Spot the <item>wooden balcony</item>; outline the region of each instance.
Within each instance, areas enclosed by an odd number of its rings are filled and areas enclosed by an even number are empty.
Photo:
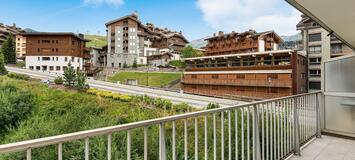
[[[251,79],[253,80],[247,79],[191,79],[183,78],[182,83],[187,84],[196,84],[213,85],[217,85],[236,86],[248,86],[267,87],[275,87],[292,88],[292,81],[287,81],[273,80],[270,82],[267,81],[269,80]]]
[[[268,66],[264,65],[262,66],[247,66],[229,67],[220,67],[202,68],[187,68],[186,71],[225,71],[242,70],[277,70],[292,69],[292,66],[290,65],[272,65]]]

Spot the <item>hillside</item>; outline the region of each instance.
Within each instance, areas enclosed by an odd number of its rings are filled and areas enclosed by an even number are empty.
[[[106,36],[98,35],[84,35],[84,38],[89,40],[91,41],[86,43],[86,47],[101,47],[107,45]]]

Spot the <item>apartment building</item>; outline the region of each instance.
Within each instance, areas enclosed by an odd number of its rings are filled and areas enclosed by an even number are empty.
[[[19,59],[24,59],[24,58],[26,54],[26,37],[24,37],[20,34],[17,34],[15,38],[16,38],[16,42],[15,40],[16,46],[16,57]]]
[[[323,86],[324,76],[322,71],[323,69],[323,61],[329,60],[331,58],[338,57],[355,52],[353,50],[339,40],[334,36],[330,34],[317,23],[308,17],[303,15],[302,14],[302,19],[297,25],[297,30],[301,30],[303,45],[303,52],[307,55],[308,61],[308,86],[310,91],[323,90]]]
[[[16,24],[10,25],[12,26],[8,25],[3,25],[5,24],[0,23],[0,48],[1,48],[3,43],[6,41],[7,37],[11,35],[15,38],[15,34],[16,35],[20,33],[23,33],[24,31],[20,28],[17,27]]]
[[[174,56],[173,60],[174,59],[179,59],[181,50],[188,42],[181,32],[177,32],[168,30],[167,28],[163,29],[156,27],[150,23],[145,24],[147,25],[142,24],[138,17],[138,13],[133,13],[133,14],[116,19],[107,23],[106,22],[107,32],[108,49],[107,62],[107,67],[118,68],[122,68],[125,64],[129,66],[135,61],[139,64],[147,64],[147,57],[154,55],[165,53],[166,50]]]
[[[102,46],[104,47],[92,47],[88,48],[90,49],[91,60],[91,64],[95,67],[106,67],[107,65],[107,46]]]
[[[183,59],[187,66],[184,72],[182,82],[182,88],[185,93],[195,94],[227,98],[231,98],[255,100],[285,96],[307,92],[306,61],[306,57],[300,53],[289,50],[278,50],[278,44],[283,41],[275,32],[271,31],[258,33],[254,30],[250,30],[245,32],[239,33],[234,32],[227,34],[220,32],[212,37],[207,39],[208,43],[206,47],[206,56],[201,57],[189,58]]]
[[[90,66],[91,67],[89,50],[85,48],[85,43],[88,41],[83,38],[83,35],[77,35],[73,33],[59,32],[37,32],[33,33],[23,33],[22,36],[26,38],[26,69],[32,70],[43,71],[47,71],[54,72],[63,73],[67,67],[69,63],[77,70],[90,70]]]

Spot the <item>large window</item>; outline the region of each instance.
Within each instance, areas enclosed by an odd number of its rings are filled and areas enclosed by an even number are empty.
[[[310,58],[309,60],[309,64],[312,65],[317,65],[321,64],[321,58]]]
[[[309,34],[309,40],[308,38],[309,42],[321,41],[321,33],[316,33],[318,34]]]
[[[319,82],[309,82],[309,89],[314,90],[320,90],[321,88],[321,83]]]
[[[50,57],[42,57],[42,61],[50,61]]]
[[[317,77],[321,76],[321,70],[309,70],[309,75],[312,77]]]
[[[321,47],[322,46],[318,45],[316,46],[309,46],[309,54],[318,54],[322,52]]]
[[[331,53],[341,53],[342,51],[342,44],[331,44]]]

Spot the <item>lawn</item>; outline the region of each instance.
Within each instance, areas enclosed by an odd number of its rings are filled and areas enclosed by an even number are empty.
[[[101,47],[107,45],[107,43],[106,36],[96,35],[84,35],[84,38],[89,40],[91,41],[86,43],[86,47]]]
[[[118,73],[112,77],[109,78],[109,82],[110,81],[114,82],[119,81],[122,83],[126,83],[126,80],[129,79],[136,79],[138,80],[138,84],[143,86],[147,86],[147,76],[148,78],[148,86],[155,87],[163,87],[169,84],[173,81],[181,78],[181,73],[167,73],[149,72],[150,73],[142,72],[120,72]]]

